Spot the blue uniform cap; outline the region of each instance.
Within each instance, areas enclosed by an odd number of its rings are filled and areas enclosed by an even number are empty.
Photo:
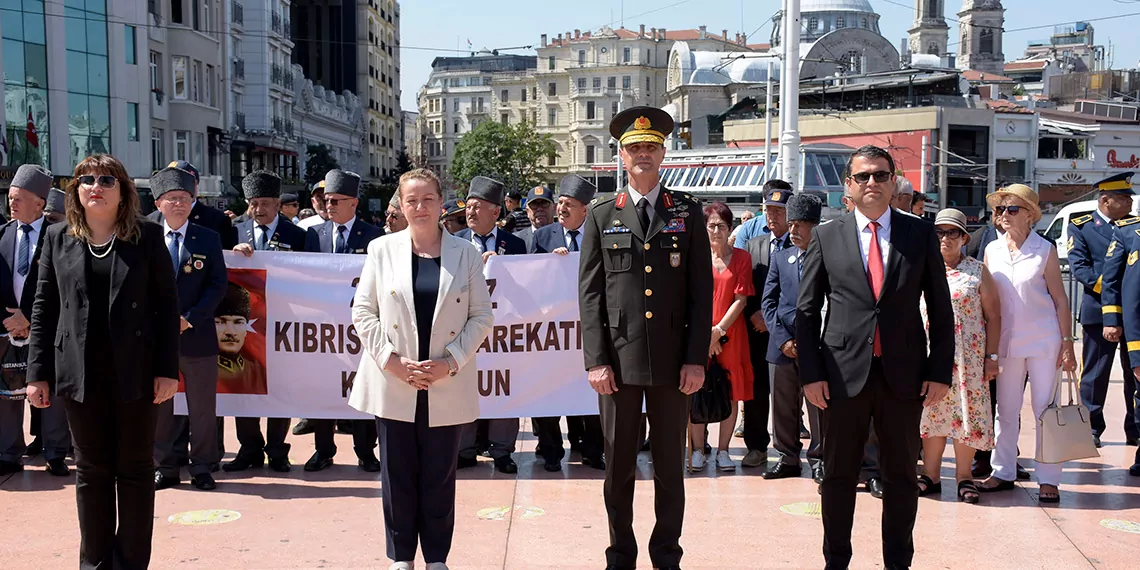
[[[1099,192],[1106,193],[1111,193],[1131,196],[1135,193],[1132,184],[1132,178],[1135,172],[1124,172],[1104,179],[1098,182],[1094,185]]]

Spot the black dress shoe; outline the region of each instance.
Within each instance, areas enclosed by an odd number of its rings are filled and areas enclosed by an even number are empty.
[[[974,478],[982,479],[987,477],[992,474],[993,469],[991,464],[987,463],[976,463],[972,468],[971,473]]]
[[[382,470],[382,466],[379,460],[374,457],[365,457],[361,458],[358,458],[358,467],[362,470],[370,473],[379,472]]]
[[[161,490],[173,487],[182,483],[179,477],[168,477],[157,471],[155,471],[154,478],[154,482],[155,490]]]
[[[315,452],[311,457],[304,465],[304,471],[309,472],[317,472],[325,469],[333,465],[333,457],[324,457],[319,452]]]
[[[337,433],[352,435],[354,431],[354,427],[351,420],[337,420],[335,426]]]
[[[71,474],[70,468],[66,464],[63,459],[53,459],[46,462],[46,469],[49,474],[59,477],[65,477]]]
[[[36,437],[27,447],[25,451],[24,455],[28,457],[34,457],[40,454],[43,450],[43,446],[42,441],[40,437]]]
[[[562,465],[561,460],[553,457],[545,457],[544,460],[544,470],[548,472],[556,472],[561,471]]]
[[[875,477],[869,479],[866,483],[866,487],[871,496],[877,499],[882,499],[883,495],[883,485],[880,478]]]
[[[588,466],[600,470],[605,470],[606,466],[603,457],[595,457],[583,456],[581,461],[584,466]]]
[[[1140,461],[1132,465],[1129,469],[1129,476],[1140,477]]]
[[[494,459],[495,468],[502,473],[507,474],[516,474],[518,470],[517,464],[515,462],[512,458],[508,456],[498,458]]]
[[[14,462],[0,460],[0,476],[22,472],[24,468],[22,464]]]
[[[272,458],[268,460],[268,465],[273,471],[283,473],[291,471],[291,465],[287,457],[280,457],[278,458]]]
[[[824,468],[818,465],[812,468],[812,478],[814,482],[818,484],[822,484],[824,479]]]
[[[231,461],[226,463],[222,466],[222,470],[226,472],[239,472],[251,468],[259,468],[263,466],[265,462],[265,456],[243,456],[239,455]]]
[[[799,465],[794,466],[780,462],[774,464],[761,475],[765,480],[773,480],[792,477],[799,477],[801,474],[801,469]]]
[[[1031,478],[1029,472],[1023,468],[1019,463],[1016,468],[1016,478],[1019,480],[1028,480]]]
[[[211,473],[215,473],[219,471],[221,468],[221,464],[218,462],[214,462],[209,464],[209,469]]]
[[[206,474],[196,475],[191,478],[191,483],[196,489],[206,491],[216,489],[216,483],[212,476],[208,473]]]
[[[1101,441],[1100,436],[1094,434],[1093,437],[1093,442],[1095,447],[1098,448],[1102,448],[1103,446],[1102,442]]]
[[[314,428],[311,422],[307,419],[300,419],[296,425],[292,429],[291,433],[296,436],[309,434],[314,432]]]
[[[680,570],[680,566],[678,565],[672,565],[670,566],[663,566],[655,567],[656,570]]]
[[[711,453],[712,449],[709,443],[706,442],[703,447],[703,451],[706,457],[711,457],[712,455]]]
[[[1136,446],[1140,445],[1140,438],[1133,436],[1126,436],[1126,440],[1125,442],[1126,446]]]
[[[478,459],[475,457],[471,457],[459,456],[457,463],[457,469],[467,468],[476,466],[478,463]]]
[[[191,460],[187,457],[183,457],[178,459],[177,458],[176,464],[180,467],[185,467],[189,465]]]

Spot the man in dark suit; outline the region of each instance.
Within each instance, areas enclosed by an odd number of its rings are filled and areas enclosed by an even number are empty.
[[[754,375],[753,382],[753,398],[743,403],[743,435],[748,451],[742,459],[742,467],[764,467],[767,462],[767,447],[771,440],[768,429],[770,405],[770,367],[766,357],[769,335],[761,302],[763,285],[767,278],[770,264],[776,253],[790,246],[787,233],[786,204],[793,194],[791,185],[783,180],[774,179],[764,183],[764,211],[769,231],[747,241],[745,246],[752,259],[753,282],[759,294],[747,298],[744,314],[749,320],[748,330],[750,355]]]
[[[984,252],[989,243],[995,240],[1000,234],[996,227],[994,226],[992,217],[987,216],[980,220],[983,224],[971,234],[971,238],[966,247],[965,254],[980,261],[984,261]]]
[[[225,293],[228,281],[220,237],[213,230],[188,222],[192,209],[195,181],[191,173],[172,167],[161,170],[150,178],[150,186],[158,210],[164,216],[161,224],[175,273],[181,321],[179,368],[184,382],[188,416],[174,416],[173,399],[162,403],[158,412],[155,442],[155,488],[159,490],[181,484],[175,441],[185,429],[189,430],[189,470],[192,485],[199,490],[213,490],[216,485],[210,473],[212,464],[218,462],[216,409],[218,344],[214,323],[215,310]]]
[[[803,447],[800,437],[800,418],[804,400],[799,373],[795,340],[796,330],[795,313],[802,268],[803,253],[810,243],[813,229],[821,222],[822,204],[814,195],[800,194],[791,198],[787,205],[788,234],[793,247],[774,253],[769,273],[763,287],[762,306],[769,333],[767,360],[775,366],[772,385],[773,411],[773,429],[776,449],[780,455],[780,460],[763,474],[764,479],[776,479],[799,476],[801,472],[800,453]],[[811,438],[807,456],[813,479],[818,483],[823,482],[822,443],[819,409],[809,404],[808,415],[811,432]]]
[[[356,218],[360,181],[358,174],[336,169],[328,172],[325,178],[325,197],[328,219],[325,223],[308,229],[305,251],[316,253],[353,254],[366,254],[369,242],[385,234],[381,229]],[[336,420],[324,419],[312,419],[307,422],[313,428],[316,451],[304,466],[305,471],[316,472],[331,466],[337,451],[334,438]],[[368,472],[379,472],[382,468],[374,452],[377,441],[376,420],[351,420],[354,447],[360,468]]]
[[[8,202],[12,220],[0,228],[0,298],[6,313],[3,323],[12,351],[27,344],[39,270],[39,256],[49,223],[45,220],[44,211],[53,179],[52,174],[41,166],[28,164],[19,167],[8,190]],[[66,476],[71,472],[64,460],[72,443],[63,405],[47,407],[40,412],[38,437],[49,473],[58,476]],[[24,470],[21,457],[25,452],[23,422],[24,400],[0,400],[0,476]]]
[[[234,231],[233,224],[226,214],[217,209],[197,201],[199,178],[198,170],[189,161],[179,160],[170,163],[167,168],[173,168],[185,171],[192,175],[195,183],[193,190],[194,201],[189,216],[188,221],[192,223],[215,231],[219,235],[223,249],[232,249],[237,243],[237,237]],[[157,210],[147,216],[152,222],[161,223],[163,219],[162,211]]]
[[[647,548],[654,566],[662,570],[677,570],[683,553],[679,543],[684,517],[684,453],[690,395],[703,386],[712,328],[712,256],[701,207],[690,195],[671,191],[660,184],[665,135],[673,132],[674,122],[666,112],[652,107],[633,107],[615,115],[610,124],[610,134],[621,142],[620,154],[629,175],[629,185],[614,195],[594,199],[583,227],[579,296],[585,366],[591,386],[598,392],[607,464],[604,493],[609,522],[610,545],[606,552],[607,568],[614,570],[634,569],[637,565],[637,544],[633,529],[633,502],[643,404],[652,427],[649,433],[654,463],[656,525]]]
[[[495,255],[516,255],[528,253],[524,241],[497,226],[504,189],[502,183],[486,177],[476,176],[471,180],[466,201],[466,218],[468,229],[455,233],[456,237],[469,241],[482,251],[484,261]],[[517,473],[517,465],[511,456],[514,451],[519,432],[519,420],[514,418],[502,419],[481,419],[463,427],[458,462],[458,468],[472,467],[478,462],[476,445],[478,424],[486,425],[490,447],[489,451],[496,468],[501,472],[507,474]]]
[[[582,231],[590,203],[596,192],[596,187],[578,175],[568,175],[560,181],[557,209],[558,223],[544,226],[534,232],[529,252],[533,254],[551,253],[562,255],[581,251]],[[567,416],[567,435],[571,442],[571,450],[578,449],[582,455],[582,463],[597,469],[606,469],[603,457],[604,442],[599,415]],[[559,417],[534,418],[537,430],[538,444],[535,455],[544,457],[544,470],[553,472],[561,470],[561,461],[565,454]],[[539,195],[526,202],[529,210]],[[546,191],[542,186],[532,190],[532,195],[540,190]]]
[[[279,215],[281,186],[281,180],[276,174],[266,171],[256,171],[243,178],[243,190],[251,208],[253,218],[236,226],[239,243],[232,250],[248,257],[254,255],[254,251],[305,251],[306,233]],[[241,446],[236,458],[222,468],[228,472],[242,471],[251,467],[262,465],[267,455],[270,468],[279,472],[286,472],[290,470],[288,455],[290,447],[285,441],[291,421],[287,418],[270,418],[266,420],[266,435],[262,436],[259,418],[235,418],[238,438]]]
[[[872,421],[878,438],[883,490],[883,550],[886,569],[910,568],[914,551],[912,536],[919,494],[914,465],[920,450],[919,427],[923,406],[940,402],[951,384],[954,350],[954,318],[944,266],[932,224],[890,209],[895,185],[895,164],[889,152],[867,145],[854,152],[845,171],[845,182],[856,211],[816,228],[805,255],[796,315],[796,346],[805,396],[823,411],[825,476],[821,487],[824,528],[824,551],[827,568],[847,568],[851,558],[851,535],[861,455]],[[929,327],[928,334],[918,305],[925,298]],[[823,317],[824,303],[828,302],[826,324]]]
[[[539,229],[551,225],[555,220],[555,207],[551,191],[543,186],[536,186],[529,191],[527,198],[525,212],[528,221],[522,226],[516,225],[513,234],[524,240],[529,252],[530,251],[534,233]]]

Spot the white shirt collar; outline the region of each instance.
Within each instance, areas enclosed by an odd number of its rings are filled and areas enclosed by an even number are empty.
[[[892,208],[888,208],[879,218],[873,221],[878,222],[880,230],[889,232],[890,226]],[[859,229],[861,232],[867,229],[872,220],[866,216],[857,208],[854,213]]]
[[[32,226],[33,232],[40,233],[45,222],[45,216],[41,215],[40,217],[28,225]],[[24,225],[18,222],[16,222],[20,225]]]
[[[497,225],[492,228],[491,232],[487,235],[491,237],[491,241],[497,241],[497,235],[498,227]],[[479,235],[474,229],[471,229],[471,235],[473,241],[480,240]]]
[[[655,206],[657,199],[660,193],[661,187],[660,182],[657,183],[649,193],[642,195],[629,184],[627,188],[634,207],[639,202],[642,197],[646,198],[649,202],[649,207],[652,208]]]
[[[1111,225],[1114,222],[1108,218],[1098,207],[1095,211],[1096,215],[1100,217],[1104,222]]]
[[[267,233],[271,236],[275,233],[280,220],[280,216],[279,214],[274,217],[272,222],[266,225],[268,229]],[[260,225],[255,218],[252,220],[254,227],[256,230]]]
[[[561,225],[564,236],[568,236],[570,231],[575,231],[579,232],[579,236],[581,235],[585,224],[585,219],[582,224],[578,228],[574,229],[568,228]]]
[[[334,221],[333,223],[332,221],[334,234],[335,236],[338,226],[344,225],[346,229],[346,235],[351,233],[354,224],[357,218],[355,215],[350,220],[343,224],[338,224]]]
[[[164,231],[164,235],[168,235],[172,231],[177,233],[184,238],[189,224],[188,219],[180,228],[171,228],[169,224],[168,225],[168,221],[164,216],[163,223]]]

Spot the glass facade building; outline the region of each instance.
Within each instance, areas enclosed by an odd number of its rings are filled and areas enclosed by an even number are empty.
[[[67,95],[70,166],[74,167],[82,159],[93,154],[111,152],[110,114],[108,72],[108,31],[106,11],[106,0],[65,0]]]
[[[5,166],[16,166],[27,163],[49,166],[50,138],[49,134],[48,73],[44,4],[43,0],[0,0],[0,32],[3,38],[3,66],[6,154]],[[102,5],[106,0],[96,0]],[[104,86],[107,75],[104,71]]]

